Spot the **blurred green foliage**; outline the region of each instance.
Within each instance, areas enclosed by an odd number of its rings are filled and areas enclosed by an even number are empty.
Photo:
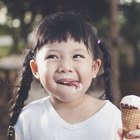
[[[107,0],[93,0],[95,1],[89,0],[85,1],[83,0],[59,1],[55,0],[51,1],[51,0],[47,1],[43,0],[39,1],[33,0],[28,1],[18,0],[13,0],[11,1],[7,0],[4,0],[0,1],[0,8],[7,7],[7,21],[4,25],[0,25],[0,33],[1,35],[8,34],[12,36],[14,43],[10,48],[10,53],[21,53],[24,48],[28,46],[28,37],[29,33],[31,33],[35,25],[47,14],[59,11],[74,10],[81,12],[81,13],[89,15],[92,20],[93,24],[97,27],[97,32],[99,37],[106,39],[110,38],[109,37],[110,23],[110,2]],[[120,36],[128,42],[133,46],[133,50],[135,54],[135,62],[139,62],[140,60],[140,42],[139,38],[140,34],[140,3],[139,3],[135,1],[130,2],[132,3],[124,2],[125,3],[119,5],[119,11],[118,15],[120,24]],[[139,70],[140,72],[140,64],[136,63],[134,69],[135,77],[140,77]],[[120,61],[124,62],[122,55],[120,55]],[[121,69],[124,66],[120,66]],[[120,63],[121,65],[125,63]]]
[[[8,55],[10,50],[10,46],[3,46],[5,47],[0,47],[0,58],[1,58]]]
[[[82,13],[83,15],[84,16],[88,14],[96,28],[97,33],[99,37],[104,39],[107,40],[110,36],[110,1],[108,0],[86,0],[88,1],[80,0],[70,0],[66,1],[64,0],[60,1],[54,0],[53,1],[49,0],[48,1],[42,0],[38,1],[34,0],[27,1],[21,0],[11,0],[13,1],[5,0],[1,0],[0,3],[0,8],[7,7],[7,21],[4,25],[0,25],[0,33],[1,35],[8,34],[12,36],[14,44],[10,47],[9,53],[21,53],[24,48],[29,46],[28,45],[28,37],[29,33],[31,33],[36,24],[45,16],[50,13],[56,12],[59,11],[74,10]],[[139,40],[140,32],[140,3],[136,2],[137,1],[133,1],[129,3],[127,2],[122,3],[124,4],[119,4],[119,10],[118,17],[120,25],[120,37],[124,39],[125,41],[130,43],[133,47],[135,64],[133,70],[132,69],[134,78],[140,78],[140,64],[136,63],[140,61],[140,38]],[[122,54],[120,54],[120,68],[122,72],[122,73],[126,73],[125,68],[128,67],[129,69],[129,65],[126,64]],[[130,75],[129,72],[127,77],[131,76]],[[123,66],[126,65],[125,67]]]
[[[140,49],[139,45],[140,47],[140,3],[135,2],[137,1],[132,1],[132,3],[123,5],[120,6],[122,13],[124,17],[124,21],[121,25],[121,28],[120,33],[123,37],[123,38],[127,40],[127,42],[133,46],[134,58],[134,64],[135,62],[133,69],[128,66],[125,66],[127,67],[120,66],[122,67],[121,71],[123,72],[121,73],[126,73],[126,69],[128,70],[131,69],[131,74],[129,71],[126,77],[128,78],[129,76],[130,80],[132,77],[136,79],[140,79]],[[123,58],[120,60],[123,61]],[[133,75],[132,73],[133,70]],[[128,67],[128,69],[126,68]]]
[[[11,49],[11,53],[15,52],[16,53],[20,53],[19,44],[22,40],[24,48],[27,46],[28,36],[28,34],[32,31],[34,27],[41,19],[43,17],[50,13],[57,12],[57,11],[74,10],[82,13],[86,13],[86,15],[89,15],[94,22],[94,24],[99,23],[103,17],[109,17],[109,1],[104,0],[93,0],[95,1],[90,0],[84,1],[86,0],[76,0],[78,1],[73,0],[63,1],[65,0],[59,1],[55,0],[51,1],[52,0],[47,1],[43,0],[38,1],[34,0],[27,1],[19,0],[13,0],[11,1],[7,0],[4,0],[0,1],[0,7],[7,7],[8,12],[7,13],[7,20],[6,24],[0,27],[0,34],[4,34],[7,33],[12,36],[14,43],[14,44]],[[106,34],[104,33],[103,32],[102,36]],[[100,12],[100,9],[102,9],[102,12]],[[102,20],[104,25],[104,20]],[[105,25],[101,26],[102,27]]]

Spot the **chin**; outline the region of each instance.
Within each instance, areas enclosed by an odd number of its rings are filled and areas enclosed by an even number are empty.
[[[69,93],[69,95],[65,95],[60,97],[59,95],[58,100],[60,100],[62,102],[68,103],[78,100],[81,96],[81,94],[76,93],[78,94],[73,94]]]

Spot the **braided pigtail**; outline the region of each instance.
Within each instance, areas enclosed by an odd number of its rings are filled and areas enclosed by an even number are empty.
[[[14,131],[14,126],[16,123],[19,115],[21,111],[24,106],[24,102],[27,98],[28,96],[28,92],[30,88],[32,80],[33,80],[32,71],[31,73],[30,65],[29,63],[32,58],[33,54],[31,50],[27,53],[27,54],[24,61],[21,75],[21,80],[19,82],[19,87],[17,91],[16,100],[12,108],[12,112],[10,116],[10,122],[8,130],[8,140],[12,140],[13,139]]]
[[[103,67],[104,69],[103,78],[105,82],[105,90],[106,98],[110,100],[111,102],[112,100],[112,95],[111,80],[111,58],[106,45],[105,43],[99,40],[98,39],[97,44],[100,48],[101,52],[102,50],[103,58]]]

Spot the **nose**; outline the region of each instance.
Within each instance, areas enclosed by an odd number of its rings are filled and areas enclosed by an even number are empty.
[[[61,61],[61,62],[58,68],[58,72],[60,73],[64,73],[73,72],[73,68],[72,64],[66,61]]]

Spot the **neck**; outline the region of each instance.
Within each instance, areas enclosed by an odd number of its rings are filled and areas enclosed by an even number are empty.
[[[57,112],[63,119],[64,120],[69,123],[72,124],[74,124],[82,121],[85,120],[97,112],[104,104],[104,102],[96,99],[86,94],[85,94],[76,100],[72,102],[63,102],[59,100],[57,100],[53,98],[51,98],[51,101],[53,106]]]
[[[64,102],[60,100],[56,99],[58,98],[51,97],[51,102],[54,107],[56,110],[63,109],[71,110],[72,109],[77,108],[85,103],[86,100],[88,95],[86,94],[84,94],[84,95],[77,99],[73,101],[68,102]]]

